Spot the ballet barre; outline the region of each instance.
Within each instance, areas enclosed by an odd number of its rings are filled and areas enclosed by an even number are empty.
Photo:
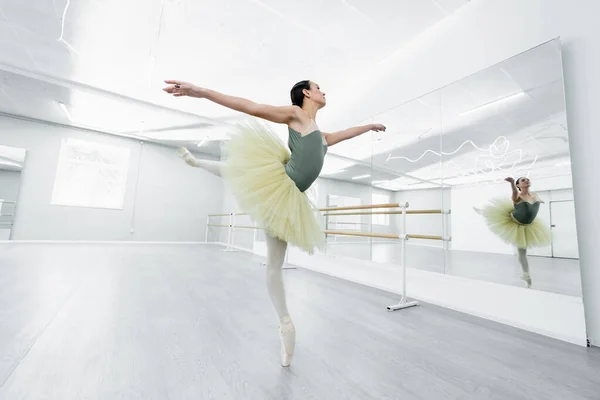
[[[224,251],[238,251],[232,247],[235,235],[235,229],[239,228],[242,229],[250,229],[250,227],[244,227],[236,226],[235,223],[236,216],[248,216],[248,213],[222,213],[218,214],[208,214],[207,216],[205,234],[205,242],[208,242],[209,227],[214,227],[229,228],[228,232],[227,247]],[[391,208],[405,208],[409,206],[408,202],[402,205],[398,203],[390,203],[369,205],[338,207],[333,207],[319,208],[314,210],[319,212],[330,211],[357,210],[368,209]],[[221,224],[210,224],[210,217],[229,217],[229,224],[225,225]]]
[[[366,205],[356,206],[333,207],[315,209],[322,212],[325,211],[333,211],[354,210],[368,209],[387,208],[393,208],[408,207],[408,202],[404,205],[400,205],[399,203],[391,203],[387,204]]]
[[[450,214],[452,210],[432,209],[426,209],[408,210],[409,204],[408,202],[402,205],[397,203],[388,205],[388,208],[401,208],[401,210],[387,211],[355,212],[332,213],[330,212],[323,215],[325,216],[348,215],[402,215],[402,234],[370,233],[365,232],[347,231],[326,230],[325,233],[331,235],[340,235],[377,238],[396,239],[401,241],[401,256],[402,284],[401,297],[398,303],[387,307],[388,312],[418,306],[420,302],[413,300],[409,300],[407,296],[406,255],[406,242],[411,239],[434,240],[444,241],[444,246],[451,238],[438,235],[410,234],[406,232],[406,215],[415,215],[439,214],[444,216],[443,225],[443,231],[446,232],[446,224],[445,220],[446,216]],[[365,206],[359,207],[344,207],[343,211],[357,210],[369,208]],[[326,211],[339,211],[330,209]]]
[[[357,236],[360,237],[383,238],[392,239],[402,240],[417,239],[436,240],[443,241],[450,241],[450,238],[444,238],[443,236],[435,235],[409,234],[397,234],[375,233],[371,233],[356,231],[345,231],[325,230],[324,233],[331,235]]]
[[[374,212],[367,212],[345,213],[327,213],[322,216],[347,216],[368,215],[402,215],[404,211],[385,211],[383,212],[379,211]],[[434,209],[430,210],[407,210],[405,214],[450,214],[451,212],[450,210],[446,211]]]
[[[447,238],[447,239],[441,236],[432,235],[412,234],[406,234],[405,236],[407,240],[410,239],[422,239],[433,240],[448,241],[451,239]]]
[[[221,251],[228,252],[238,250],[233,247],[234,231],[234,224],[236,213],[226,213],[224,214],[208,214],[207,216],[205,234],[205,242],[208,242],[208,235],[210,227],[224,228],[228,228],[228,235],[226,248]],[[210,217],[229,217],[229,224],[210,224]]]
[[[345,231],[329,230],[325,230],[324,233],[330,235],[337,235],[352,236],[361,237],[380,238],[395,239],[399,239],[399,235],[394,234],[376,233],[371,233],[356,231]]]
[[[260,228],[253,226],[247,226],[233,225],[229,225],[211,224],[207,224],[207,226],[212,227],[229,227],[239,229],[260,229]]]
[[[12,201],[1,199],[0,200],[0,217],[10,217],[6,219],[8,220],[0,221],[0,228],[3,229],[7,229],[11,228],[14,224],[14,219],[15,215],[14,210],[16,207],[17,202],[16,201]],[[11,205],[13,206],[11,212],[2,212],[3,209],[5,205]]]
[[[409,203],[394,203],[354,206],[318,208],[313,210],[321,212],[324,217],[340,216],[377,215],[401,215],[401,233],[380,233],[344,230],[324,230],[324,234],[334,236],[348,236],[400,240],[401,252],[400,264],[402,272],[402,282],[401,297],[398,303],[385,307],[389,311],[394,311],[420,305],[418,301],[409,299],[407,295],[406,250],[406,242],[410,240],[426,240],[443,241],[445,247],[447,242],[451,241],[450,237],[445,235],[446,231],[446,217],[451,214],[451,210],[433,209],[419,209],[409,210]],[[406,233],[406,215],[432,215],[438,214],[443,216],[443,235],[433,235]],[[225,214],[211,214],[207,216],[205,239],[208,243],[208,227],[228,228],[228,242],[226,251],[232,251],[234,233],[236,229],[252,229],[257,230],[261,228],[255,226],[235,225],[235,216],[249,215],[245,213],[229,213]],[[229,217],[229,224],[210,224],[210,217]],[[361,210],[377,209],[375,211],[361,211]],[[398,207],[401,210],[390,210]],[[286,251],[286,264],[288,255]]]

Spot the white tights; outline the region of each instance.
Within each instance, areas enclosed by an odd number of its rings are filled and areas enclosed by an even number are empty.
[[[289,316],[286,300],[285,291],[282,273],[282,267],[284,263],[287,246],[287,242],[281,240],[270,236],[266,234],[267,250],[266,279],[268,293],[272,303],[280,319]]]
[[[529,266],[527,256],[527,249],[522,248],[518,248],[518,257],[523,273],[528,275],[529,273]]]
[[[179,148],[178,152],[187,164],[193,167],[203,168],[214,175],[221,177],[221,167],[222,163],[217,161],[204,160],[200,160],[194,157],[187,149],[183,148]]]
[[[280,320],[289,315],[287,307],[284,284],[283,281],[282,270],[288,243],[276,238],[266,235],[267,249],[266,279],[268,294]],[[202,168],[217,176],[221,177],[221,162],[206,160],[200,160],[196,158],[186,149],[180,148],[178,151],[187,164],[194,167]]]

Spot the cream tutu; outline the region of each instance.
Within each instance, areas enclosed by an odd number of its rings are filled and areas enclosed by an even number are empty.
[[[325,244],[325,236],[314,207],[305,192],[301,192],[285,171],[285,165],[291,157],[289,151],[277,136],[266,126],[253,120],[249,122],[240,124],[230,140],[226,142],[223,148],[224,154],[223,166],[221,172],[242,210],[250,216],[267,234],[292,244],[311,254],[315,248],[323,249]]]
[[[512,215],[515,210],[515,207],[511,200],[503,199],[492,199],[489,204],[480,211],[484,218],[489,229],[507,243],[511,244],[519,248],[525,249],[533,247],[542,247],[551,244],[551,233],[548,227],[541,221],[537,217],[531,224],[523,224],[518,222]]]

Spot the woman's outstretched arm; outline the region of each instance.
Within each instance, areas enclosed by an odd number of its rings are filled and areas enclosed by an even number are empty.
[[[203,98],[230,109],[263,119],[276,123],[287,124],[298,118],[299,107],[295,106],[275,106],[259,104],[244,98],[228,95],[212,90],[200,87],[187,82],[176,80],[164,80],[169,85],[163,89],[167,93],[172,94],[176,97],[189,96],[187,97]]]
[[[373,131],[377,132],[386,130],[386,126],[379,124],[368,124],[370,125],[359,126],[350,128],[340,131],[332,133],[326,133],[325,136],[328,146],[332,146],[333,145],[352,138],[356,137],[365,133],[369,131]]]

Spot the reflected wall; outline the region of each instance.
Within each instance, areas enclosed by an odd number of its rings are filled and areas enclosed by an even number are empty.
[[[372,144],[373,188],[389,191],[392,203],[409,204],[407,216],[389,215],[373,216],[382,226],[372,225],[372,233],[381,230],[418,236],[406,241],[406,267],[467,278],[576,296],[581,296],[578,251],[563,82],[560,41],[555,39],[422,97],[396,107],[373,118],[388,126],[388,131]],[[371,261],[400,264],[401,247],[398,241],[374,241],[371,247]],[[512,180],[519,182],[513,202]]]

